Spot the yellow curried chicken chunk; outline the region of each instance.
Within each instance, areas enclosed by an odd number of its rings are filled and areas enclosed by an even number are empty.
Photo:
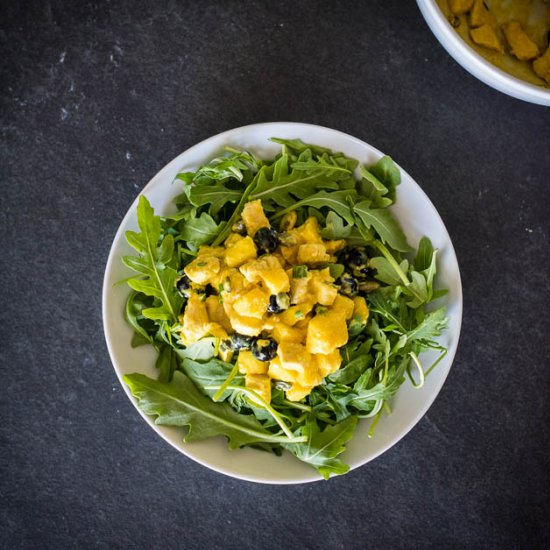
[[[210,326],[206,306],[198,294],[193,293],[188,300],[182,323],[181,338],[186,345],[197,341],[208,334]]]
[[[296,381],[299,372],[285,369],[281,366],[280,358],[276,356],[269,364],[268,370],[268,374],[272,379],[279,380],[292,383]]]
[[[307,330],[306,328],[296,328],[288,325],[283,322],[279,322],[274,324],[272,334],[277,343],[285,342],[302,343],[305,341]]]
[[[318,303],[325,306],[329,306],[333,304],[338,294],[338,288],[333,284],[334,279],[330,274],[330,270],[326,268],[322,270],[312,272],[311,278],[310,287]]]
[[[257,252],[256,247],[251,237],[247,236],[233,242],[226,250],[225,259],[226,264],[230,267],[238,267],[247,262],[256,258],[257,256]]]
[[[473,0],[449,0],[449,8],[451,12],[455,15],[461,15],[467,13],[471,9],[473,4]]]
[[[248,389],[252,390],[260,396],[265,402],[269,403],[271,400],[271,380],[268,375],[258,374],[246,374],[245,377],[245,385]]]
[[[300,372],[309,367],[311,360],[311,354],[307,351],[305,346],[301,344],[292,342],[281,342],[278,347],[277,354],[280,360],[282,368],[289,370],[296,370]]]
[[[543,55],[534,61],[533,62],[533,68],[535,72],[540,78],[544,80],[550,85],[550,45]]]
[[[220,260],[215,256],[209,253],[202,255],[198,254],[197,258],[190,263],[184,268],[184,272],[193,283],[200,284],[207,284],[220,270]]]
[[[326,252],[326,249],[324,245],[320,243],[309,243],[303,244],[298,246],[297,260],[298,264],[313,264],[325,262],[329,261],[330,257]]]
[[[233,306],[234,310],[241,316],[252,317],[261,319],[266,312],[269,304],[270,298],[269,294],[264,291],[259,287],[255,287],[234,301]]]
[[[217,296],[212,295],[206,298],[205,304],[207,311],[209,320],[214,323],[218,323],[220,325],[228,332],[232,332],[233,330],[229,319],[224,309]]]
[[[315,217],[310,217],[300,226],[294,229],[290,232],[292,236],[296,238],[297,244],[314,243],[322,243],[322,239],[320,234],[318,221]]]
[[[503,52],[503,47],[500,42],[500,41],[493,28],[489,24],[485,24],[480,27],[476,28],[470,30],[470,35],[473,41],[477,44],[488,48],[496,51]]]
[[[335,348],[335,350],[328,354],[315,354],[311,357],[313,357],[318,369],[321,378],[325,378],[327,376],[331,374],[340,368],[342,362],[342,358],[339,350]]]
[[[241,350],[238,356],[237,363],[239,371],[243,374],[266,374],[268,369],[268,363],[255,358],[251,351],[245,350]]]
[[[488,11],[485,5],[483,0],[476,0],[472,3],[471,10],[469,16],[470,27],[479,27],[489,22]]]
[[[348,339],[348,333],[346,319],[342,311],[336,310],[329,311],[315,315],[309,323],[307,331],[306,346],[308,352],[313,353],[327,354],[347,343]]]
[[[530,60],[536,58],[539,54],[538,45],[530,39],[521,26],[519,22],[515,21],[511,21],[501,26],[512,54],[520,60]]]
[[[290,401],[296,402],[301,400],[309,394],[313,388],[307,386],[303,386],[297,383],[293,383],[290,389],[285,392],[286,398]]]
[[[242,220],[247,230],[248,235],[252,237],[262,227],[270,227],[269,221],[265,215],[261,202],[261,200],[255,200],[245,204],[242,214],[241,213]]]
[[[337,296],[333,304],[331,309],[334,311],[340,311],[344,316],[346,320],[351,319],[354,311],[355,305],[353,300],[345,296],[337,295]]]

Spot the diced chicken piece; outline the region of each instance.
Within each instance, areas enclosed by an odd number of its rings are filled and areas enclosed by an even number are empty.
[[[314,243],[322,243],[322,239],[320,234],[318,221],[315,217],[310,217],[300,226],[294,229],[291,233],[297,240],[297,244]]]
[[[326,253],[326,249],[323,243],[309,243],[303,244],[298,246],[297,261],[298,264],[313,264],[317,263],[326,262],[330,260],[330,256]]]
[[[315,315],[308,324],[306,343],[307,350],[311,353],[327,354],[347,343],[348,339],[348,333],[346,319],[342,311],[338,310],[329,311]]]
[[[242,220],[247,230],[248,235],[252,237],[261,227],[270,227],[269,221],[265,215],[260,199],[255,201],[251,201],[245,204],[242,214],[241,213]]]
[[[312,276],[309,271],[306,277],[298,278],[290,278],[290,298],[292,304],[296,304],[311,300],[312,297],[309,292],[309,282]]]
[[[303,386],[297,383],[293,383],[290,389],[285,392],[286,398],[290,401],[296,402],[301,400],[309,394],[313,388],[311,387]]]
[[[268,294],[259,287],[255,287],[234,301],[233,306],[234,310],[241,316],[250,317],[261,319],[266,312],[269,304],[270,298],[269,294]]]
[[[470,30],[470,35],[473,41],[477,44],[499,52],[503,52],[503,47],[500,41],[493,28],[489,24],[485,24],[480,27],[476,28]]]
[[[271,382],[270,378],[266,375],[258,374],[246,374],[245,377],[245,385],[248,389],[252,390],[259,395],[262,399],[268,403],[271,401]]]
[[[303,328],[297,328],[289,326],[283,322],[279,322],[274,325],[272,334],[274,339],[279,343],[284,342],[304,343],[307,333],[307,329]]]
[[[286,310],[280,314],[281,321],[289,326],[294,326],[296,323],[305,318],[306,315],[312,310],[314,306],[314,302],[306,302],[291,306]]]
[[[269,290],[271,294],[277,294],[280,292],[287,292],[290,288],[290,284],[288,276],[282,267],[278,259],[272,255],[266,255],[256,260],[246,263],[239,268],[241,272],[250,283],[257,283],[262,281]]]
[[[197,341],[208,334],[210,324],[206,307],[205,302],[202,301],[198,294],[192,293],[186,306],[182,324],[181,337],[185,344],[189,344]]]
[[[251,237],[247,236],[235,241],[232,245],[227,248],[225,258],[226,264],[230,267],[237,267],[257,257],[257,249]]]
[[[263,320],[261,319],[239,315],[233,308],[232,304],[228,302],[224,302],[223,305],[226,312],[229,318],[234,331],[248,336],[258,336],[261,332],[263,328]]]
[[[483,0],[474,0],[469,16],[470,27],[479,27],[489,22],[488,11],[484,4]]]
[[[292,383],[296,381],[298,375],[297,371],[290,370],[288,369],[284,369],[281,364],[280,358],[277,356],[269,363],[268,372],[269,376],[274,379]]]
[[[322,379],[327,376],[331,374],[340,368],[342,362],[342,358],[339,350],[335,348],[335,350],[328,354],[315,354],[312,356],[316,362],[319,373]]]
[[[338,288],[333,284],[334,279],[330,274],[330,270],[327,268],[322,270],[312,272],[310,287],[312,292],[315,296],[316,301],[322,305],[329,306],[333,304],[338,294]]]
[[[268,363],[255,358],[251,351],[245,350],[241,350],[238,356],[237,363],[239,371],[243,374],[266,374],[268,369]]]
[[[280,359],[281,365],[283,369],[302,371],[308,368],[311,362],[311,354],[307,351],[305,346],[301,344],[290,342],[281,342],[278,346],[277,354]]]
[[[536,58],[539,54],[538,46],[524,31],[519,22],[515,21],[511,21],[501,26],[511,51],[514,56],[520,60],[530,60]]]
[[[471,9],[473,4],[473,0],[449,0],[448,4],[451,12],[455,15],[461,15],[467,13]]]
[[[535,72],[540,78],[544,80],[550,85],[550,45],[543,55],[537,59],[533,63],[533,68]]]
[[[346,320],[351,319],[355,306],[354,301],[348,297],[338,294],[332,306],[331,310],[341,312],[344,316]]]
[[[206,298],[205,303],[208,315],[209,320],[214,323],[217,323],[223,327],[227,332],[231,332],[232,329],[229,318],[225,312],[223,305],[217,296],[212,295]]]
[[[193,283],[204,285],[208,283],[220,270],[220,261],[216,256],[209,254],[205,254],[203,255],[198,255],[197,258],[187,265],[184,269],[185,273]]]
[[[347,243],[345,239],[341,239],[339,240],[328,240],[323,242],[324,245],[326,249],[327,253],[332,254],[341,250],[345,247]]]

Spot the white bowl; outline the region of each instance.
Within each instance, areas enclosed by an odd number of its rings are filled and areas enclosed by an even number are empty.
[[[462,319],[462,292],[457,259],[447,231],[435,208],[422,190],[401,167],[402,182],[397,191],[397,204],[391,208],[402,224],[411,244],[415,245],[423,235],[428,235],[440,252],[439,260],[438,287],[449,288],[449,293],[443,300],[448,309],[449,327],[440,340],[449,350],[446,356],[427,378],[424,387],[416,391],[408,381],[403,384],[393,402],[393,414],[382,416],[372,439],[367,437],[370,421],[364,420],[359,423],[354,437],[341,457],[353,469],[374,459],[399,441],[420,419],[430,407],[445,381],[456,351]],[[382,156],[381,152],[361,140],[331,129],[300,123],[267,123],[247,126],[224,132],[201,142],[178,156],[162,169],[142,190],[157,212],[166,214],[174,209],[171,199],[181,192],[181,182],[174,183],[175,175],[183,169],[194,169],[222,152],[224,145],[248,149],[264,158],[272,158],[281,147],[269,141],[270,137],[299,138],[306,142],[341,151],[363,163],[371,164]],[[216,471],[238,478],[258,482],[278,484],[291,484],[315,481],[322,478],[313,468],[287,453],[280,457],[252,449],[228,450],[225,438],[220,437],[199,442],[183,443],[182,429],[156,425],[153,418],[140,412],[147,423],[170,444],[190,458]],[[124,237],[125,231],[137,229],[136,213],[137,197],[123,220],[115,236],[106,267],[103,290],[103,318],[107,345],[116,372],[127,395],[137,408],[137,402],[121,379],[123,375],[138,372],[155,377],[155,351],[149,346],[130,348],[132,331],[124,319],[123,312],[128,290],[125,286],[114,284],[129,275],[128,269],[123,266],[120,258],[132,252]]]
[[[435,0],[417,0],[418,5],[428,25],[441,44],[458,63],[475,77],[495,89],[518,99],[542,105],[550,106],[550,90],[535,85],[519,79],[496,67],[471,48],[452,27]]]

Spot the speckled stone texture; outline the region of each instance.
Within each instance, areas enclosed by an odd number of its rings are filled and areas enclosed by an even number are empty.
[[[524,103],[490,89],[460,68],[435,41],[413,1],[373,0],[366,2],[214,2],[44,1],[2,2],[1,111],[2,126],[0,227],[4,297],[0,313],[2,381],[0,411],[0,548],[137,548],[263,548],[539,548],[549,544],[550,364],[550,109]],[[377,460],[343,477],[302,486],[275,487],[242,482],[216,474],[177,453],[144,424],[119,386],[105,346],[100,308],[102,279],[110,244],[123,215],[143,185],[174,156],[204,138],[230,128],[251,123],[278,120],[303,121],[341,129],[391,154],[425,189],[445,221],[458,253],[465,295],[463,332],[456,360],[445,387],[427,415],[407,437]]]

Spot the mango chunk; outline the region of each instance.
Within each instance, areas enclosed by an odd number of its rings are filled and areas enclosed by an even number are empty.
[[[269,221],[265,215],[260,199],[255,201],[251,201],[245,204],[242,214],[241,213],[242,220],[245,225],[248,235],[252,237],[261,227],[270,227]]]
[[[327,252],[327,253],[332,254],[341,250],[345,247],[347,243],[345,239],[341,239],[339,240],[333,240],[323,241],[323,243]]]
[[[239,371],[243,374],[266,374],[268,369],[268,363],[255,358],[251,351],[245,350],[241,350],[238,356],[237,363]]]
[[[281,321],[291,327],[301,320],[303,320],[306,316],[312,310],[314,306],[314,302],[306,302],[291,306],[286,310],[280,314]]]
[[[240,239],[233,243],[226,251],[225,258],[226,264],[230,267],[237,267],[257,257],[257,249],[251,237],[247,236]]]
[[[493,28],[489,24],[485,24],[480,27],[476,28],[470,30],[470,35],[473,41],[477,44],[499,52],[503,52],[503,47],[500,41]]]
[[[352,317],[352,319],[364,325],[367,321],[369,316],[369,310],[365,298],[361,296],[358,296],[353,298],[354,307]]]
[[[224,301],[223,305],[226,313],[229,318],[234,331],[249,336],[258,336],[261,332],[263,328],[263,320],[257,318],[239,315],[234,309],[231,303]]]
[[[515,21],[511,21],[502,25],[502,28],[512,54],[520,60],[530,60],[536,58],[539,54],[538,46],[524,31],[519,22]]]
[[[220,260],[215,256],[211,254],[199,255],[184,268],[184,272],[193,283],[200,284],[207,284],[220,270]]]
[[[268,294],[258,287],[257,286],[234,301],[233,306],[234,310],[241,316],[250,317],[261,319],[266,312],[269,304],[270,298]]]
[[[262,399],[268,403],[271,401],[271,382],[270,378],[266,375],[262,374],[246,374],[245,377],[245,385],[248,389],[252,390],[259,395]]]

